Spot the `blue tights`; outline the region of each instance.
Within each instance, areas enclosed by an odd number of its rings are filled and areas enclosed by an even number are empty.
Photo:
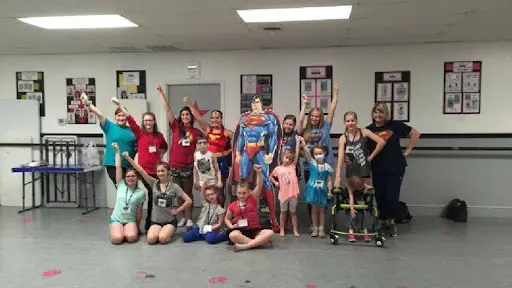
[[[225,233],[220,233],[212,231],[213,232],[208,232],[205,234],[200,234],[200,231],[198,227],[194,227],[186,232],[183,236],[183,239],[185,243],[187,243],[195,241],[200,241],[204,240],[209,244],[216,244],[228,240],[228,235]]]

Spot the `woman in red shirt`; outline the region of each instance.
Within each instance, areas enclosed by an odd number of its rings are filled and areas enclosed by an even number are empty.
[[[231,165],[231,159],[232,147],[231,142],[234,137],[233,131],[225,128],[223,124],[223,113],[218,110],[212,110],[210,120],[210,124],[204,120],[201,114],[192,103],[189,102],[187,97],[184,97],[184,101],[190,109],[195,120],[197,120],[202,129],[207,136],[208,146],[208,151],[212,152],[217,159],[218,164],[221,171],[222,182],[223,186],[219,189],[218,198],[218,203],[224,207],[225,199],[224,187],[226,187],[226,181],[229,176],[229,169]]]
[[[256,174],[256,185],[253,191],[249,193],[248,183],[244,182],[239,182],[237,188],[237,200],[231,203],[228,208],[225,218],[225,222],[228,228],[232,230],[229,234],[229,238],[234,244],[234,251],[240,251],[255,248],[271,242],[274,232],[270,229],[262,229],[259,218],[259,208],[257,199],[259,199],[263,186],[262,166],[258,165],[254,165],[254,171]]]
[[[172,141],[169,158],[170,173],[175,183],[179,185],[188,196],[193,200],[193,179],[194,157],[198,138],[202,135],[201,131],[193,127],[194,121],[190,108],[185,106],[181,110],[178,118],[176,118],[172,110],[160,85],[156,87],[160,95],[168,116],[169,124],[172,130]],[[178,223],[178,227],[186,226],[193,227],[192,214],[192,206],[186,210],[182,218]]]
[[[156,165],[160,162],[162,157],[167,151],[168,145],[162,133],[159,132],[156,120],[155,114],[151,112],[147,112],[142,115],[142,127],[138,125],[135,120],[123,106],[117,101],[117,107],[127,116],[127,121],[135,136],[137,141],[138,155],[137,157],[138,163],[151,177],[158,179],[156,173]],[[148,198],[147,215],[145,223],[145,228],[147,232],[151,225],[151,217],[153,202],[153,192],[150,184],[142,178],[141,179],[148,192]]]

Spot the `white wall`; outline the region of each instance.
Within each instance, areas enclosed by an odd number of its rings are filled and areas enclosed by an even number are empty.
[[[240,73],[268,73],[274,75],[274,109],[281,115],[299,112],[299,65],[334,65],[334,81],[341,85],[341,98],[332,133],[343,131],[342,113],[348,110],[355,110],[364,124],[370,118],[369,111],[374,99],[374,71],[412,70],[410,123],[425,133],[471,133],[510,132],[509,124],[500,120],[508,116],[509,110],[502,107],[512,107],[512,98],[508,95],[512,88],[509,73],[512,69],[511,51],[512,43],[468,44],[459,44],[374,47],[290,50],[230,51],[222,52],[130,54],[57,55],[23,56],[0,56],[0,98],[11,98],[16,96],[15,72],[25,70],[40,70],[45,72],[46,111],[47,115],[42,122],[42,133],[101,133],[96,125],[57,126],[57,119],[66,117],[65,77],[96,77],[98,106],[102,108],[110,104],[109,99],[115,95],[115,69],[147,69],[148,95],[151,110],[160,115],[159,124],[165,126],[164,114],[154,88],[158,84],[188,82],[185,78],[185,63],[197,61],[201,63],[203,80],[224,81],[223,106],[228,127],[232,127],[239,116]],[[442,115],[443,62],[454,60],[483,60],[481,115]]]
[[[512,42],[502,43],[477,43],[439,44],[404,46],[337,48],[323,49],[236,51],[185,53],[59,55],[15,56],[0,56],[0,98],[16,98],[15,71],[45,71],[46,116],[42,122],[42,133],[102,133],[97,125],[57,126],[57,119],[66,117],[66,77],[95,77],[97,88],[97,106],[105,111],[111,105],[110,98],[116,94],[115,71],[127,69],[147,69],[148,99],[150,110],[157,114],[160,127],[167,127],[164,112],[154,88],[157,84],[190,83],[185,78],[185,63],[200,62],[204,82],[223,82],[222,105],[225,115],[226,126],[232,128],[239,116],[240,74],[258,73],[274,75],[274,109],[281,115],[299,113],[299,66],[316,65],[334,65],[334,82],[341,84],[340,99],[332,133],[343,132],[342,114],[348,110],[353,110],[360,114],[361,125],[366,125],[370,119],[370,110],[374,100],[374,71],[408,70],[412,71],[410,124],[424,133],[510,133],[509,125],[506,120],[512,105],[510,73],[512,69]],[[460,61],[483,60],[481,115],[442,115],[443,61]],[[446,199],[440,199],[437,204],[444,204]],[[414,199],[414,195],[408,195],[408,199]],[[182,102],[174,105],[182,107]],[[501,203],[498,196],[496,202]],[[414,202],[419,205],[424,203]]]

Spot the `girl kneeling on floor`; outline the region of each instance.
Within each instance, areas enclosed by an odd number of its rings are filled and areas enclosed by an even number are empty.
[[[258,203],[263,186],[262,166],[258,165],[254,165],[254,173],[256,173],[256,185],[252,192],[249,191],[249,186],[247,182],[239,182],[237,186],[237,200],[231,203],[228,207],[225,220],[227,227],[232,230],[229,234],[229,238],[234,244],[233,248],[235,252],[254,248],[270,243],[274,232],[270,229],[262,229],[259,219],[259,205]]]
[[[126,241],[132,243],[138,241],[139,226],[142,216],[142,209],[145,198],[145,192],[137,187],[139,176],[137,172],[132,168],[128,168],[123,179],[123,171],[120,152],[117,143],[111,143],[115,151],[115,163],[116,169],[115,173],[116,189],[116,203],[109,222],[110,226],[110,239],[112,244],[121,244],[126,238]]]
[[[141,174],[144,179],[152,188],[154,206],[151,212],[151,221],[147,235],[147,243],[151,245],[159,243],[162,244],[167,244],[171,239],[176,230],[177,224],[177,215],[193,205],[190,197],[184,192],[180,186],[172,182],[169,173],[169,165],[164,162],[157,163],[156,172],[158,179],[152,177],[137,163],[126,153],[122,154],[136,170]],[[177,198],[181,198],[184,203],[178,208],[173,208]]]
[[[209,185],[207,181],[204,181],[201,186],[201,193],[203,200],[201,211],[195,227],[186,232],[183,236],[183,240],[187,243],[195,241],[204,240],[209,244],[216,244],[228,240],[228,236],[223,229],[224,220],[226,211],[218,202],[218,186],[214,185]]]

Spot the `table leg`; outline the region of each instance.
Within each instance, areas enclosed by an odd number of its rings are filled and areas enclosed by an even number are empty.
[[[91,210],[88,209],[88,205],[87,186],[86,187],[87,183],[87,173],[82,173],[84,174],[85,182],[84,184],[86,188],[85,196],[86,202],[86,211],[81,214],[84,215],[90,213],[94,211],[99,210],[99,207],[96,207],[95,192],[95,183],[94,171],[91,171],[91,176],[92,180],[91,185],[92,185],[93,201],[93,206]]]
[[[33,171],[31,174],[32,179],[31,177],[32,186],[31,184],[32,188],[32,208],[35,208],[36,207],[35,196],[35,174]]]
[[[25,210],[25,172],[22,172],[22,210],[18,211],[18,213],[24,212]]]

